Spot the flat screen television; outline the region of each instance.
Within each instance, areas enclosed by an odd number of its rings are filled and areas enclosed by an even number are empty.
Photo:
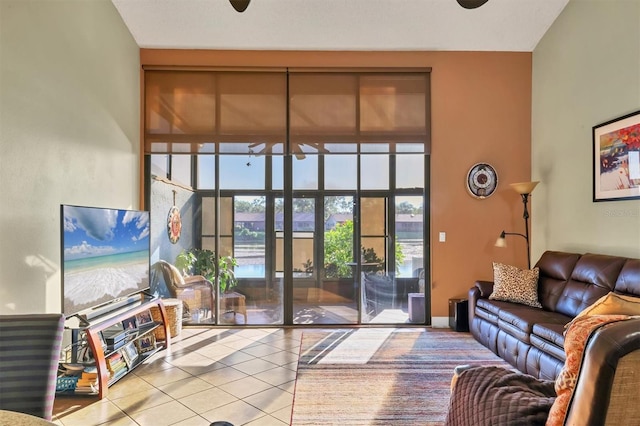
[[[89,314],[97,308],[126,298],[149,288],[150,254],[150,212],[144,211],[65,205],[61,205],[62,308],[66,318],[78,314]]]

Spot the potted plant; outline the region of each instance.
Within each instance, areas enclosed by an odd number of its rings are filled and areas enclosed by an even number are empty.
[[[237,280],[233,268],[238,265],[236,259],[230,256],[222,256],[217,258],[214,252],[208,249],[203,249],[193,248],[188,250],[184,250],[176,257],[175,266],[185,275],[191,274],[204,276],[208,281],[215,282],[216,274],[218,274],[219,280],[220,292],[224,293],[230,290],[237,285]]]

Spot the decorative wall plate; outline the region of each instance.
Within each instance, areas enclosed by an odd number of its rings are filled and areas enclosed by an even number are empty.
[[[498,177],[496,171],[491,165],[484,163],[477,163],[471,167],[468,173],[466,182],[467,188],[471,195],[477,198],[481,199],[491,196],[496,189],[498,182]]]
[[[178,242],[181,234],[181,222],[180,211],[176,206],[172,206],[168,214],[167,223],[167,232],[170,242],[174,244]]]

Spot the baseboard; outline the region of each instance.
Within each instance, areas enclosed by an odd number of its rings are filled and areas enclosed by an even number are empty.
[[[449,328],[449,318],[448,316],[446,317],[432,317],[432,321],[431,326],[433,328]]]

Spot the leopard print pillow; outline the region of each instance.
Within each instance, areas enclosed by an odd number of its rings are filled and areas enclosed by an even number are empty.
[[[522,270],[514,266],[493,262],[494,280],[493,292],[488,299],[507,301],[526,305],[534,307],[543,308],[538,299],[538,286],[539,270],[537,267],[530,270]]]

